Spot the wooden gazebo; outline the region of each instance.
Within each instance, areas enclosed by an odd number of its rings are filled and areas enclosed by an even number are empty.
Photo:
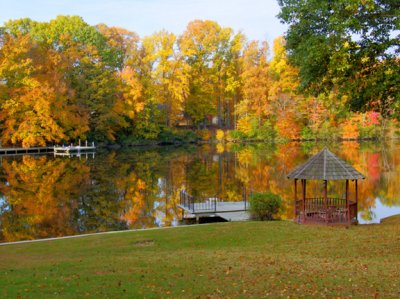
[[[357,222],[358,187],[357,183],[359,179],[364,179],[364,176],[350,165],[338,157],[326,148],[324,149],[288,174],[288,179],[294,179],[295,220],[300,223],[348,224]],[[328,197],[327,190],[327,181],[345,180],[345,193],[344,198],[336,198]],[[323,197],[307,197],[306,188],[307,180],[323,180]],[[351,200],[349,197],[349,180],[354,181],[355,193],[355,198]],[[299,200],[297,196],[297,181],[300,180],[302,188],[302,194]]]

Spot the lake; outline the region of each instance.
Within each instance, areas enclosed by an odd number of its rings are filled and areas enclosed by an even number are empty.
[[[67,157],[55,157],[51,154],[30,156],[2,157],[0,163],[0,241],[5,242],[63,236],[96,232],[179,225],[181,212],[178,207],[180,190],[185,189],[196,197],[216,197],[231,201],[241,201],[243,192],[272,191],[284,199],[284,210],[280,217],[284,219],[293,219],[293,181],[286,178],[288,173],[324,147],[324,143],[291,143],[287,144],[213,145],[124,149],[116,151],[98,151],[95,156]],[[382,218],[400,213],[400,143],[392,140],[385,143],[375,142],[346,142],[327,145],[331,151],[347,161],[367,177],[359,182],[359,220],[360,224],[379,223]],[[344,196],[345,184],[341,181],[328,184],[329,195]],[[307,192],[319,197],[322,193],[322,182],[310,182]]]

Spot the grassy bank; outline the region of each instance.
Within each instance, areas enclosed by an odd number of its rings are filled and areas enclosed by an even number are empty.
[[[280,221],[276,222],[260,222],[226,223],[159,230],[120,233],[24,244],[0,246],[0,297],[4,298],[20,296],[24,298],[41,297],[165,297],[205,297],[218,298],[223,297],[260,298],[265,296],[278,297],[317,297],[375,297],[400,297],[400,224],[356,226],[349,229],[332,227],[302,226],[290,222]]]

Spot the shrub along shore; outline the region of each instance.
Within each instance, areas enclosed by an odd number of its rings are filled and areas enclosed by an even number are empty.
[[[117,148],[122,147],[149,146],[162,145],[202,144],[239,144],[262,143],[274,143],[301,142],[328,142],[364,141],[394,139],[400,138],[396,130],[390,134],[386,134],[385,139],[378,135],[373,135],[359,136],[356,138],[343,138],[337,135],[323,136],[310,136],[306,138],[285,138],[277,136],[272,137],[252,136],[243,135],[239,131],[235,130],[209,129],[199,130],[177,129],[170,130],[167,130],[156,139],[143,139],[130,137],[122,140],[112,142],[112,141],[96,143],[99,147]]]
[[[400,296],[400,283],[398,279],[400,272],[400,219],[392,218],[388,224],[351,226],[348,230],[342,227],[305,226],[286,221],[224,223],[160,230],[138,231],[32,243],[0,246],[0,296],[4,298],[14,297],[29,298],[54,296],[61,297],[123,297],[174,298],[209,297],[214,298],[229,297],[258,298],[267,296],[274,297],[376,297],[395,298]]]

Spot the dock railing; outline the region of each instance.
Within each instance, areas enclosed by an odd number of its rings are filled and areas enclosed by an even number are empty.
[[[227,212],[221,205],[228,203],[218,197],[217,195],[208,197],[196,197],[191,195],[186,192],[186,190],[182,190],[180,193],[180,206],[192,213],[196,213],[209,212],[207,213]],[[234,207],[229,209],[229,211],[247,211],[249,206],[247,202],[247,198],[244,194],[243,199],[243,205],[238,208]],[[242,203],[240,202],[233,202],[236,203]]]
[[[184,190],[183,189],[180,193],[180,203],[182,206],[187,208],[193,212],[199,211],[200,210],[213,211],[217,211],[217,205],[218,199],[215,195],[215,197],[211,197],[207,199],[197,200],[194,196],[190,195]]]

